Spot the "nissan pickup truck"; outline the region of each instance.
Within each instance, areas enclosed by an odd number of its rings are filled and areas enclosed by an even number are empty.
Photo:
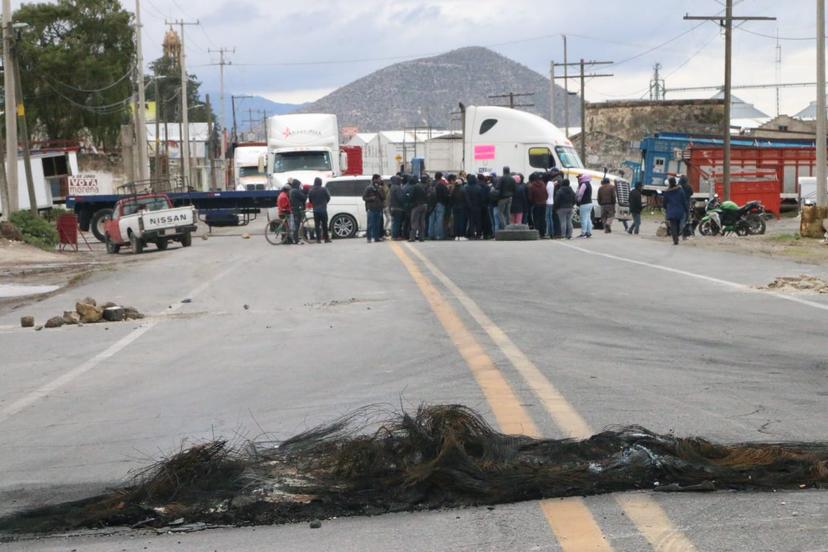
[[[192,243],[192,234],[196,229],[196,209],[192,206],[174,207],[169,197],[164,194],[147,194],[120,199],[114,206],[112,216],[104,221],[104,232],[107,252],[113,254],[118,253],[121,247],[129,244],[133,254],[140,254],[148,243],[154,243],[159,250],[165,250],[171,240],[180,242],[183,247],[189,247]]]

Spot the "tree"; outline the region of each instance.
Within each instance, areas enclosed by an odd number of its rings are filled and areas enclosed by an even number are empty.
[[[163,56],[149,64],[154,75],[145,76],[146,94],[147,101],[157,101],[156,108],[160,121],[177,122],[181,121],[181,101],[180,97],[181,85],[181,79],[180,68],[176,59],[168,56]],[[208,116],[212,116],[215,122],[215,115],[208,112],[206,106],[199,98],[199,90],[201,83],[195,75],[187,73],[188,81],[187,88],[188,104],[191,108],[188,113],[190,122],[208,122]],[[158,94],[160,99],[155,98],[155,86],[154,79],[158,79]]]
[[[118,0],[57,0],[57,3],[25,4],[14,15],[14,21],[27,23],[30,27],[21,34],[18,47],[24,97],[33,131],[50,139],[78,139],[89,137],[97,145],[107,148],[117,144],[121,124],[128,122],[133,91],[132,70],[135,52],[132,14],[124,10]]]

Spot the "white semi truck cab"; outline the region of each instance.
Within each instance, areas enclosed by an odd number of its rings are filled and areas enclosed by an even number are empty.
[[[270,189],[279,189],[291,178],[298,179],[304,184],[312,184],[315,177],[321,177],[325,181],[340,174],[340,159],[339,132],[337,118],[335,114],[288,114],[268,118],[268,136],[266,168]]]

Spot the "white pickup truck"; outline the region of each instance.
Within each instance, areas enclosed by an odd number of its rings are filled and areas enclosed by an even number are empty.
[[[112,217],[104,223],[105,242],[108,253],[118,253],[122,246],[130,245],[134,254],[140,254],[147,243],[154,243],[159,250],[165,250],[170,241],[178,241],[185,247],[192,245],[192,234],[196,229],[196,209],[191,206],[174,207],[168,197],[163,194],[146,194],[119,200],[114,208]]]

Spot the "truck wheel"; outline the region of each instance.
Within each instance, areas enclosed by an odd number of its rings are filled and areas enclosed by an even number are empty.
[[[93,214],[90,223],[90,227],[93,234],[99,241],[104,242],[106,240],[104,227],[104,223],[107,218],[111,218],[113,213],[113,209],[107,209],[100,209]]]
[[[132,233],[130,233],[130,241],[133,254],[141,254],[143,251],[143,245],[144,247],[143,241],[139,239]]]
[[[168,240],[165,238],[161,238],[156,241],[156,243],[157,249],[163,251],[167,249],[168,244]]]
[[[110,237],[107,235],[105,238],[106,249],[107,253],[112,254],[117,254],[120,249],[120,245],[115,243],[111,241]]]
[[[191,232],[185,232],[182,236],[181,241],[181,245],[184,247],[190,247],[192,244],[192,236]]]
[[[355,236],[357,232],[357,221],[351,215],[345,214],[336,214],[330,222],[330,230],[334,238],[340,239],[351,238]]]

